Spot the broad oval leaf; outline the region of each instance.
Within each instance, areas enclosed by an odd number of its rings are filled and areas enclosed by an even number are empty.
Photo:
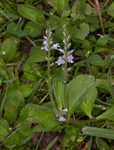
[[[15,87],[13,88],[10,87],[10,89],[8,89],[8,92],[6,98],[6,102],[4,108],[4,117],[7,121],[8,120],[9,123],[14,123],[16,121],[18,113],[19,113],[19,109],[24,105],[24,98],[22,93],[17,89]]]
[[[101,59],[103,58],[98,55],[91,55],[93,56],[89,56],[87,60],[87,62],[93,65],[98,66],[104,66],[104,64],[105,64],[103,59]]]
[[[22,145],[29,141],[34,135],[33,131],[32,133],[31,125],[29,124],[24,124],[16,128],[16,130],[11,133],[7,138],[5,141],[4,145],[6,146],[4,147],[11,148]]]
[[[30,53],[30,55],[27,61],[27,62],[31,63],[35,62],[39,62],[46,61],[47,52],[43,50],[41,50],[41,47],[37,46],[36,47],[32,47]]]
[[[19,41],[19,40],[13,37],[9,38],[6,38],[8,39],[4,40],[1,46],[1,49],[0,54],[3,58],[4,60],[8,62],[9,61],[13,60],[15,58],[16,54]]]
[[[29,21],[29,23],[28,21],[24,28],[24,32],[28,34],[28,35],[32,37],[36,37],[40,35],[44,27],[44,25],[40,23],[37,23],[37,24],[33,22]]]
[[[22,25],[21,24],[17,24],[13,22],[11,23],[9,23],[7,27],[7,33],[9,33],[15,36],[20,38],[24,37],[28,35],[29,34],[23,31],[22,30]]]
[[[45,21],[44,20],[44,16],[41,10],[40,10],[29,4],[19,4],[17,8],[19,14],[23,17],[36,23],[39,22]]]
[[[26,121],[39,123],[44,129],[50,129],[48,130],[55,128],[59,125],[59,123],[56,118],[54,114],[51,110],[46,107],[33,104],[27,104],[22,110],[20,115],[18,123],[22,123],[26,122]]]

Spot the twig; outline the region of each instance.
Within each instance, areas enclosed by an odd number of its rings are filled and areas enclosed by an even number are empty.
[[[103,7],[102,6],[102,10],[105,6],[106,7],[110,0],[106,0]]]
[[[5,65],[7,66],[18,66],[16,65],[20,64],[20,62],[12,62],[14,63],[9,63]]]
[[[96,8],[99,18],[102,30],[102,31],[104,35],[104,25],[102,17],[101,8],[100,7],[99,0],[95,0]]]
[[[92,2],[89,0],[87,0],[88,2],[92,7],[96,8],[96,5]]]

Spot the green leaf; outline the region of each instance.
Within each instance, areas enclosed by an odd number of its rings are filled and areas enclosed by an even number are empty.
[[[24,98],[22,94],[19,90],[14,87],[15,88],[11,87],[10,88],[9,90],[8,88],[8,93],[6,99],[6,101],[4,109],[5,113],[4,112],[4,117],[7,121],[8,120],[9,123],[14,123],[16,121],[19,110],[19,108],[23,106],[24,104]]]
[[[76,26],[72,27],[72,36],[73,40],[78,40],[76,39],[84,40],[89,33],[89,25],[85,23],[80,24],[80,26],[78,29]]]
[[[23,123],[27,121],[31,122],[35,122],[39,123],[42,127],[43,128],[49,130],[50,130],[57,127],[59,124],[59,123],[56,119],[56,118],[54,114],[51,110],[46,107],[33,104],[28,104],[22,109],[19,119],[19,121],[17,122],[22,123]]]
[[[99,27],[99,21],[98,17],[93,15],[88,15],[90,16],[86,16],[86,18],[85,22],[89,24],[90,32],[95,32]]]
[[[1,46],[1,49],[0,54],[3,58],[4,60],[8,62],[9,61],[13,60],[15,58],[16,54],[19,41],[19,40],[13,37],[9,38],[6,38],[8,39],[4,40]]]
[[[19,146],[12,149],[14,150],[23,150],[27,149],[27,145],[23,145],[21,146]]]
[[[36,47],[32,47],[30,53],[29,57],[27,61],[27,62],[31,63],[35,62],[39,62],[46,61],[47,52],[45,50],[41,50],[41,47],[37,46]]]
[[[114,121],[114,106],[111,107],[113,108],[110,108],[96,118],[99,120],[103,120],[101,119],[105,120],[105,119],[109,120]]]
[[[99,53],[107,51],[107,47],[96,47],[95,49],[95,53]]]
[[[28,35],[32,37],[36,37],[40,35],[44,27],[44,25],[40,23],[37,23],[37,24],[33,22],[29,21],[29,23],[28,21],[24,28],[24,32],[28,34]]]
[[[54,93],[56,98],[57,106],[58,104],[58,109],[61,111],[63,107],[64,99],[64,84],[61,80],[55,79],[53,82]]]
[[[0,141],[4,140],[5,137],[8,136],[9,132],[9,126],[7,121],[5,120],[0,120]]]
[[[90,15],[92,13],[92,9],[90,5],[89,5],[84,1],[74,1],[73,5],[72,6],[72,10],[71,17],[72,15],[73,19],[78,20],[78,19],[83,20],[85,17],[85,15]]]
[[[23,75],[24,80],[28,81],[26,80],[33,81],[37,82],[38,78],[39,75],[40,77],[40,72],[38,68],[41,68],[37,65],[39,64],[33,63],[32,64],[32,60],[30,61],[29,62],[29,58],[25,64],[24,64],[22,69],[23,69],[24,74]],[[34,70],[36,71],[33,71]]]
[[[5,22],[5,21],[4,17],[1,17],[0,15],[0,24],[6,23]]]
[[[107,35],[103,35],[105,36],[102,36],[98,39],[96,44],[99,46],[106,46],[109,40],[109,36]]]
[[[104,66],[104,61],[101,56],[97,55],[91,55],[93,56],[89,56],[87,60],[87,62],[93,65],[98,66]]]
[[[52,14],[49,18],[49,22],[52,29],[53,28],[55,31],[53,34],[54,39],[57,41],[61,41],[63,38],[63,32],[62,34],[63,30],[63,26],[64,24],[68,24],[69,22],[70,21],[66,18],[65,18],[61,17],[63,18],[53,15]]]
[[[114,139],[114,130],[112,129],[101,128],[93,127],[84,127],[82,130],[83,134],[86,135],[100,137],[108,139]]]
[[[109,9],[109,13],[114,19],[114,2],[110,5]]]
[[[81,108],[90,118],[91,116],[91,112],[93,108],[93,105],[97,95],[97,92],[95,86],[96,86],[94,77],[85,75],[80,75],[78,76],[71,81],[70,82],[67,87],[67,98],[69,106],[69,110],[70,116],[80,105],[81,107]]]
[[[108,145],[104,140],[100,138],[96,138],[97,149],[98,148],[100,150],[109,150],[109,146]]]
[[[33,86],[31,85],[33,84],[21,84],[19,87],[19,89],[25,98],[26,97],[27,97],[31,94]]]
[[[85,112],[86,115],[90,117],[88,118],[92,118],[91,111],[92,113],[94,103],[97,96],[97,91],[94,85],[92,88],[91,86],[91,90],[90,88],[88,95],[87,93],[83,99],[82,98],[83,101],[81,105],[81,108],[83,112]]]
[[[8,23],[7,29],[7,33],[13,34],[14,36],[19,37],[24,37],[28,35],[28,33],[27,33],[23,31],[22,32],[21,25],[19,24],[17,24],[13,22],[9,24]]]
[[[112,89],[112,87],[111,89],[112,85],[111,81],[103,79],[97,79],[96,82],[96,86],[101,89],[105,90],[111,93]]]
[[[63,146],[68,147],[70,143],[74,142],[78,136],[80,131],[80,128],[77,128],[77,126],[69,125],[68,124],[65,128],[65,132],[64,130],[65,134],[63,138],[61,143],[63,144],[61,145],[65,145]],[[70,132],[69,133],[69,131],[70,131]]]
[[[4,147],[11,148],[22,145],[29,141],[34,135],[33,131],[32,133],[31,125],[29,124],[26,124],[22,125],[16,128],[16,130],[11,133],[5,141],[4,145],[6,146]]]
[[[63,11],[63,14],[65,10],[68,9],[68,1],[70,0],[58,0],[56,1],[57,5],[57,11],[60,15]]]
[[[23,17],[36,23],[39,22],[39,23],[44,21],[44,16],[42,12],[42,11],[31,5],[27,4],[19,4],[17,8],[18,13]]]
[[[47,145],[46,149],[47,147],[47,150],[51,149],[56,143],[58,141],[59,137],[57,135],[55,138],[51,140],[51,142]]]

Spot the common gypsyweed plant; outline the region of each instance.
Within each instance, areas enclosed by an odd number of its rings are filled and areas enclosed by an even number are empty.
[[[52,32],[50,27],[49,26],[47,30],[46,31],[46,35],[44,36],[43,47],[40,49],[47,51],[48,53],[47,59],[48,69],[48,83],[49,93],[50,99],[53,105],[54,109],[56,113],[56,117],[57,117],[59,121],[66,121],[66,118],[64,116],[67,114],[68,110],[68,105],[66,95],[66,89],[68,78],[67,80],[68,72],[68,63],[72,63],[74,62],[73,59],[74,58],[72,54],[74,50],[70,50],[71,43],[70,42],[70,36],[68,32],[67,33],[66,25],[64,25],[63,28],[63,49],[60,45],[60,43],[56,43],[54,44],[52,36]],[[58,51],[63,54],[62,55],[58,57],[58,59],[54,62],[59,66],[63,65],[62,66],[63,74],[64,77],[63,78],[64,81],[62,82],[64,83],[63,87],[63,91],[61,91],[63,95],[63,107],[62,104],[60,109],[59,109],[54,106],[56,106],[53,95],[52,84],[52,80],[50,72],[51,70],[51,62],[50,60],[51,56],[51,52],[53,49]],[[58,109],[58,113],[57,111]]]

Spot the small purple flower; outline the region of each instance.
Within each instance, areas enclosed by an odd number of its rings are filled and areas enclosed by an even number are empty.
[[[74,57],[71,55],[70,54],[67,58],[68,63],[73,63],[74,62],[73,59]]]
[[[51,36],[52,34],[52,32],[48,30],[46,30],[46,36],[44,36],[43,47],[40,49],[47,51],[48,51],[49,47],[52,46],[53,42],[53,40]]]
[[[63,55],[61,56],[59,56],[58,60],[56,62],[57,65],[65,64],[65,56]],[[74,62],[73,59],[74,58],[71,54],[67,56],[67,62],[69,63],[73,63]]]
[[[59,56],[58,60],[56,62],[57,65],[65,64],[64,55],[63,56]]]
[[[63,53],[64,55],[64,49],[58,48],[60,49],[56,49],[59,51]]]
[[[63,116],[59,116],[58,120],[61,122],[67,121],[66,120]]]
[[[58,50],[60,47],[59,43],[53,44],[53,47],[51,48]]]
[[[61,112],[66,113],[68,112],[68,109],[66,108],[64,109],[62,109]]]
[[[46,44],[45,46],[41,47],[42,50],[48,51],[48,48]]]

